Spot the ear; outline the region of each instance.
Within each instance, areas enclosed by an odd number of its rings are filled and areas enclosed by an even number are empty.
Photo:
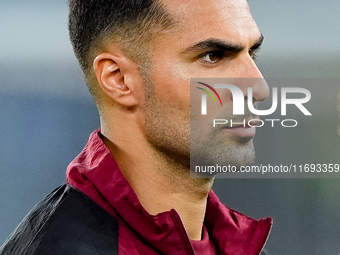
[[[102,53],[95,58],[93,65],[94,71],[99,85],[104,94],[119,104],[123,106],[130,107],[135,106],[138,102],[138,90],[134,87],[139,85],[134,83],[134,77],[129,76],[134,76],[140,74],[135,70],[138,70],[138,66],[131,60],[127,58],[121,54]],[[135,80],[140,80],[137,76]]]

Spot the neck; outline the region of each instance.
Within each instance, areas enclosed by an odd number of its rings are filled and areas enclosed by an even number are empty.
[[[135,135],[133,136],[116,136],[102,128],[105,143],[115,158],[123,173],[137,195],[141,204],[152,215],[175,209],[179,215],[190,239],[195,240],[201,240],[202,230],[206,209],[207,198],[213,183],[213,179],[190,178],[190,169],[169,159],[168,156],[162,153],[141,138],[137,139]]]

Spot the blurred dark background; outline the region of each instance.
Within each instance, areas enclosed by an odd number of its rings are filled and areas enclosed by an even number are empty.
[[[0,188],[0,245],[31,208],[53,189],[65,181],[65,170],[69,162],[81,151],[91,132],[99,127],[98,113],[86,87],[68,40],[67,21],[67,5],[65,1],[48,2],[40,0],[25,1],[21,0],[15,1],[1,0],[0,5]],[[296,129],[266,128],[259,130],[255,140],[257,155],[256,163],[286,164],[323,163],[340,164],[340,138],[338,134],[337,94],[340,89],[340,21],[339,16],[340,2],[333,0],[270,1],[252,0],[250,4],[254,17],[266,39],[258,58],[258,63],[265,77],[274,82],[283,77],[287,83],[290,78],[302,78],[305,87],[312,92],[312,100],[307,105],[313,116],[309,118],[302,118],[301,114],[295,116],[300,122]],[[274,226],[267,244],[269,254],[288,255],[339,254],[340,247],[340,179],[217,179],[214,189],[224,203],[230,207],[256,218],[270,216],[274,218]]]

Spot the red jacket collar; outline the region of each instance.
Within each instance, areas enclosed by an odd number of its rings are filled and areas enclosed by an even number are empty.
[[[161,213],[155,216],[150,215],[143,207],[140,203],[134,191],[122,173],[118,165],[108,149],[101,139],[99,129],[91,134],[88,142],[83,150],[70,164],[67,169],[67,182],[71,185],[85,193],[110,213],[116,217],[118,217],[138,233],[158,250],[166,254],[178,254],[179,249],[185,251],[190,243],[182,225],[179,216],[175,210]],[[256,255],[260,253],[266,241],[271,228],[272,222],[271,218],[264,219],[257,221],[224,206],[219,200],[212,190],[208,198],[205,224],[211,237],[222,254],[245,255]]]

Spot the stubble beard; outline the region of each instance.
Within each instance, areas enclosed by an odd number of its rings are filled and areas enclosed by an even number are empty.
[[[253,137],[242,137],[230,134],[222,127],[214,127],[211,125],[207,125],[206,120],[201,124],[202,120],[198,117],[192,114],[191,119],[191,136],[190,140],[191,148],[191,160],[192,170],[196,166],[234,166],[238,168],[252,164],[255,158],[255,151],[253,141]],[[220,113],[213,118],[218,119],[231,119],[241,122],[238,117],[233,116],[232,111],[228,110]],[[246,119],[251,118],[255,118],[249,110],[247,110],[242,118]],[[201,131],[204,127],[208,128],[202,134]]]
[[[228,141],[220,141],[216,132],[212,132],[207,138],[200,136],[195,136],[195,133],[190,125],[190,115],[180,117],[175,105],[166,105],[158,96],[156,92],[156,84],[152,81],[150,73],[151,66],[140,70],[144,81],[145,105],[144,107],[145,121],[144,125],[145,129],[146,139],[156,152],[154,156],[160,160],[165,159],[174,171],[169,175],[178,174],[183,174],[183,170],[190,170],[190,165],[213,166],[217,164],[223,166],[229,165],[239,167],[252,164],[255,158],[255,151],[252,138],[233,137]],[[186,171],[185,175],[190,174],[190,171]]]
[[[158,158],[161,157],[165,159],[170,165],[174,166],[178,169],[190,169],[190,117],[179,113],[178,107],[170,102],[164,103],[158,96],[156,92],[156,86],[152,80],[149,72],[141,71],[144,81],[145,104],[144,108],[145,120],[144,124],[145,128],[146,139],[156,152]]]
[[[196,166],[214,166],[218,165],[222,167],[225,166],[234,166],[238,168],[238,169],[242,166],[249,165],[253,163],[255,158],[255,152],[253,142],[253,140],[249,141],[245,143],[240,143],[236,145],[229,145],[222,141],[218,141],[211,139],[207,139],[206,143],[200,143],[200,146],[195,148],[193,144],[191,150],[191,165]],[[193,140],[191,143],[194,144]]]

